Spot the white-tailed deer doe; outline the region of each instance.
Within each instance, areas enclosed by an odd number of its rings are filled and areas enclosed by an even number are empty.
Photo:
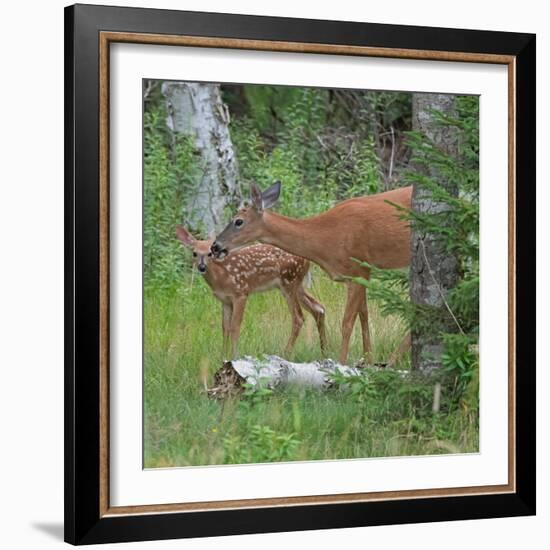
[[[194,258],[194,263],[212,290],[215,297],[222,302],[222,328],[225,353],[231,343],[231,356],[235,356],[244,312],[247,299],[250,294],[278,288],[287,302],[292,318],[292,330],[284,353],[291,353],[304,321],[302,306],[312,315],[315,320],[319,334],[321,349],[324,353],[326,346],[325,323],[325,309],[321,304],[306,292],[303,286],[304,279],[309,270],[310,264],[306,259],[295,256],[273,246],[259,244],[242,248],[223,260],[215,259],[211,251],[213,240],[196,240],[183,226],[177,226],[176,233],[183,245],[192,249]]]
[[[251,206],[241,209],[227,226],[217,237],[212,247],[213,253],[218,257],[223,257],[237,247],[256,241],[276,246],[292,254],[306,258],[322,267],[333,280],[345,282],[347,286],[347,300],[342,325],[342,345],[339,359],[342,364],[347,360],[350,338],[358,315],[361,323],[364,352],[370,352],[370,340],[365,286],[349,281],[348,277],[370,278],[370,269],[359,264],[355,259],[362,261],[379,268],[402,268],[410,264],[410,227],[408,222],[400,218],[397,210],[390,202],[410,209],[412,186],[405,187],[374,195],[350,199],[342,202],[322,214],[304,219],[289,218],[267,210],[277,202],[281,188],[280,182],[276,182],[263,192],[254,184],[251,189]],[[408,337],[399,346],[399,353],[407,349]]]

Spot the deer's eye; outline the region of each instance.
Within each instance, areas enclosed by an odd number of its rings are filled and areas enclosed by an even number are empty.
[[[193,257],[197,257],[197,253],[195,252],[193,252]]]
[[[212,257],[212,252],[209,252],[208,255],[208,257]]]
[[[238,227],[242,226],[244,222],[244,220],[239,218],[240,219],[236,219],[234,223],[235,226]]]

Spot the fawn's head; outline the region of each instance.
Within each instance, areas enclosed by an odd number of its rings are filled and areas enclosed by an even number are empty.
[[[280,181],[276,181],[269,188],[262,192],[256,184],[252,184],[250,195],[250,204],[240,209],[226,227],[217,237],[211,248],[214,255],[218,258],[223,258],[232,250],[241,246],[251,243],[260,239],[262,235],[263,227],[263,214],[265,209],[270,208],[275,205],[280,195],[281,187]]]
[[[179,225],[176,228],[176,234],[184,246],[191,249],[193,254],[193,263],[197,268],[199,272],[203,274],[206,273],[208,265],[213,258],[213,254],[211,250],[211,247],[214,241],[213,237],[207,240],[196,240],[183,226]]]

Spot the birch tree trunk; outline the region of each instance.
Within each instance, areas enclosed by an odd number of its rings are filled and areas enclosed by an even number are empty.
[[[453,332],[456,328],[446,309],[446,300],[449,290],[455,286],[458,280],[458,264],[455,256],[447,252],[443,242],[432,234],[417,229],[413,229],[411,240],[411,263],[409,275],[411,298],[413,303],[430,307],[440,311],[444,329]],[[435,109],[449,115],[456,115],[454,97],[450,95],[440,94],[418,93],[413,95],[413,130],[421,132],[433,141],[435,145],[448,154],[457,155],[458,138],[456,129],[437,124],[429,110]],[[443,344],[439,333],[442,325],[435,327],[414,328],[412,332],[412,368],[429,373],[440,367]],[[412,210],[420,214],[431,214],[442,213],[449,209],[447,204],[436,201],[429,190],[416,184],[413,188],[412,201]],[[445,180],[434,166],[418,165],[414,168],[424,173],[456,197],[459,191],[454,184]]]
[[[229,113],[226,106],[222,101],[219,84],[176,82],[163,82],[162,92],[166,99],[168,108],[167,125],[172,131],[190,136],[194,139],[196,149],[200,155],[202,170],[202,177],[188,205],[188,216],[184,223],[190,224],[193,230],[214,231],[221,228],[224,224],[223,214],[226,206],[234,206],[240,200],[240,193],[237,162],[229,130]]]
[[[253,387],[260,387],[264,386],[270,389],[298,386],[315,388],[320,390],[329,388],[333,386],[335,377],[365,376],[368,371],[379,370],[375,367],[364,369],[343,365],[327,359],[306,363],[294,363],[277,356],[272,355],[261,358],[246,357],[242,359],[227,361],[215,373],[213,386],[207,389],[208,396],[217,399],[223,399],[243,393],[245,383]]]

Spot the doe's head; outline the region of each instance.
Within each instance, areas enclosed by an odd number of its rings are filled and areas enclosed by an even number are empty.
[[[261,239],[263,235],[263,216],[264,210],[273,207],[279,198],[281,190],[281,181],[276,181],[268,188],[262,192],[256,184],[252,184],[250,194],[250,204],[240,209],[221,233],[217,236],[215,241],[212,245],[212,251],[217,258],[222,258],[234,249],[256,241]]]
[[[207,240],[201,240],[195,239],[191,233],[181,225],[176,226],[176,235],[184,246],[192,250],[193,256],[193,265],[197,267],[198,271],[203,274],[206,273],[208,265],[214,258],[211,249],[215,235],[213,235]]]

